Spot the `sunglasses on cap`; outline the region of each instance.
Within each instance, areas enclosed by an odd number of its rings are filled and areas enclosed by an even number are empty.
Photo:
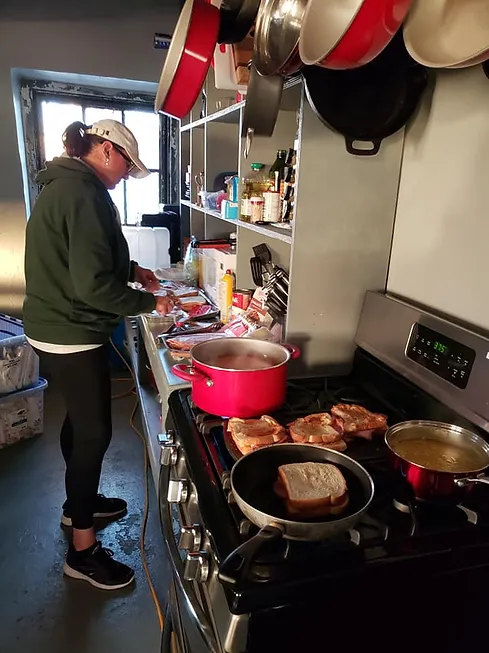
[[[133,162],[129,157],[123,148],[120,147],[112,143],[113,146],[116,151],[122,156],[126,163],[127,167],[127,174],[128,174],[135,168],[135,164]]]

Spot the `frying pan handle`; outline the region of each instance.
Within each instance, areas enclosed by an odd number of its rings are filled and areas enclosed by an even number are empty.
[[[372,147],[369,149],[356,148],[354,145],[355,142],[359,141],[359,139],[352,139],[345,136],[346,148],[349,154],[360,156],[373,156],[377,154],[380,150],[382,140],[360,141],[363,142],[368,142],[372,144]]]
[[[301,353],[301,350],[297,346],[287,343],[281,343],[283,347],[289,351],[291,355],[291,359],[294,360],[300,357]]]
[[[238,547],[225,559],[221,565],[219,573],[219,577],[221,581],[234,585],[246,578],[250,567],[257,555],[266,543],[282,538],[283,533],[282,529],[277,525],[268,525],[263,528],[253,537]]]
[[[254,128],[249,127],[247,130],[245,147],[244,152],[244,158],[247,159],[250,153],[254,135]]]
[[[184,364],[177,364],[172,366],[172,373],[179,378],[185,381],[192,382],[195,380],[200,380],[205,381],[210,388],[213,384],[212,380],[204,374],[198,370],[191,366],[188,366]]]

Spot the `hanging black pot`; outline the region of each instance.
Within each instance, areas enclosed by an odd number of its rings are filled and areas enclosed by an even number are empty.
[[[404,127],[416,110],[428,81],[428,71],[413,61],[406,51],[401,39],[396,38],[377,59],[362,68],[346,71],[329,70],[315,66],[308,66],[303,69],[307,98],[313,110],[322,122],[345,137],[347,152],[361,156],[372,156],[379,152],[382,140],[392,135]]]

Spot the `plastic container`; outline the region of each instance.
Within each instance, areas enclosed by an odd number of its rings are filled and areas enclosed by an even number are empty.
[[[0,398],[0,449],[15,443],[43,433],[44,425],[44,393],[48,385],[45,379],[40,378],[34,387]]]
[[[15,392],[31,386],[37,383],[39,379],[39,360],[37,355],[23,334],[8,338],[0,339],[0,396]]]
[[[123,226],[122,229],[128,244],[131,259],[135,261],[142,267],[152,270],[159,268],[169,267],[171,263],[169,251],[170,245],[170,231],[165,227],[153,227]]]

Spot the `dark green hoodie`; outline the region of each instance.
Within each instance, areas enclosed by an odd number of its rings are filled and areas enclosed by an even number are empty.
[[[104,344],[122,316],[134,315],[155,310],[155,300],[153,295],[132,289],[127,285],[131,274],[131,265],[128,248],[113,204],[107,189],[92,170],[80,160],[61,157],[53,160],[39,173],[37,183],[44,185],[27,224],[25,261],[26,291],[23,314],[26,334],[35,340],[57,344]]]

